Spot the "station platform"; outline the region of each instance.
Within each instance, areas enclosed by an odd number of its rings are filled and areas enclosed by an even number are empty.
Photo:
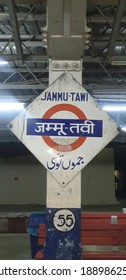
[[[31,214],[32,213],[45,211],[45,207],[40,205],[1,205],[0,208],[0,260],[7,259],[13,260],[16,259],[18,260],[23,259],[32,259],[31,254],[30,237],[28,233],[26,232],[27,222]],[[126,207],[126,201],[124,200],[115,205],[94,205],[83,206],[82,208],[82,212],[85,213],[122,213],[125,211]],[[108,250],[108,246],[104,247],[104,251],[105,250]],[[124,246],[119,250],[125,250]],[[103,247],[99,247],[99,249],[103,249],[103,248]],[[91,246],[92,250],[93,246]]]
[[[6,214],[10,216],[13,214],[14,215],[29,215],[29,213],[37,212],[41,212],[45,211],[46,207],[45,205],[41,205],[29,204],[30,205],[23,204],[19,204],[15,205],[7,204],[8,205],[3,204],[5,205],[0,205],[0,215],[6,215]],[[125,209],[126,207],[126,199],[120,201],[119,202],[118,200],[116,204],[100,205],[82,205],[81,210],[82,208],[82,212],[122,212],[124,207]]]

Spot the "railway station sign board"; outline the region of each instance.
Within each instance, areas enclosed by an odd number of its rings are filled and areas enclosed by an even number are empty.
[[[63,187],[94,158],[118,133],[117,126],[115,122],[111,118],[98,104],[86,90],[68,73],[64,73],[36,98],[9,124],[9,128],[16,136],[46,168]]]

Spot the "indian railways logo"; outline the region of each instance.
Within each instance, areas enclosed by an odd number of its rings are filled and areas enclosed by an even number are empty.
[[[27,135],[40,136],[42,136],[43,139],[46,144],[51,148],[59,152],[69,152],[78,149],[85,141],[87,137],[102,137],[102,120],[89,120],[81,110],[77,107],[73,105],[69,104],[59,104],[52,107],[44,114],[42,118],[38,118],[36,119],[32,118],[28,118],[27,121]],[[63,118],[65,112],[69,112],[75,115],[77,117],[71,119],[67,119]],[[68,144],[64,144],[64,138],[68,139],[69,138],[74,138],[76,137],[75,141],[72,143]],[[57,114],[58,112],[63,117],[61,118],[53,118],[53,115]],[[62,139],[61,144],[58,143],[58,138]],[[54,137],[57,138],[57,141],[53,139]]]

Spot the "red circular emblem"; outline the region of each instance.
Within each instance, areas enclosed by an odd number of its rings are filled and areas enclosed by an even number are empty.
[[[75,150],[81,146],[84,142],[86,139],[86,137],[80,137],[72,143],[67,145],[63,145],[59,144],[54,141],[48,136],[42,136],[43,139],[46,144],[51,148],[59,152],[69,152]],[[67,111],[71,112],[76,115],[78,119],[85,120],[86,118],[85,114],[78,108],[76,106],[69,104],[58,104],[52,107],[45,113],[43,117],[44,119],[48,119],[52,117],[55,113],[63,111]]]

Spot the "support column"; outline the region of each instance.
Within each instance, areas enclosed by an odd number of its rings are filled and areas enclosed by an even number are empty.
[[[61,186],[49,172],[47,172],[47,227],[46,238],[45,259],[48,260],[77,260],[81,259],[80,231],[81,209],[81,173],[78,173],[75,178],[68,183],[65,187]]]
[[[80,229],[81,219],[81,172],[78,173],[66,186],[60,185],[58,181],[47,171],[47,184],[46,207],[47,217],[46,234],[45,259],[48,260],[77,260],[81,259]],[[64,71],[52,71],[52,61],[50,58],[49,63],[49,83],[52,84]],[[80,83],[82,83],[82,61],[79,62],[81,66],[79,71],[71,71],[72,76]]]

